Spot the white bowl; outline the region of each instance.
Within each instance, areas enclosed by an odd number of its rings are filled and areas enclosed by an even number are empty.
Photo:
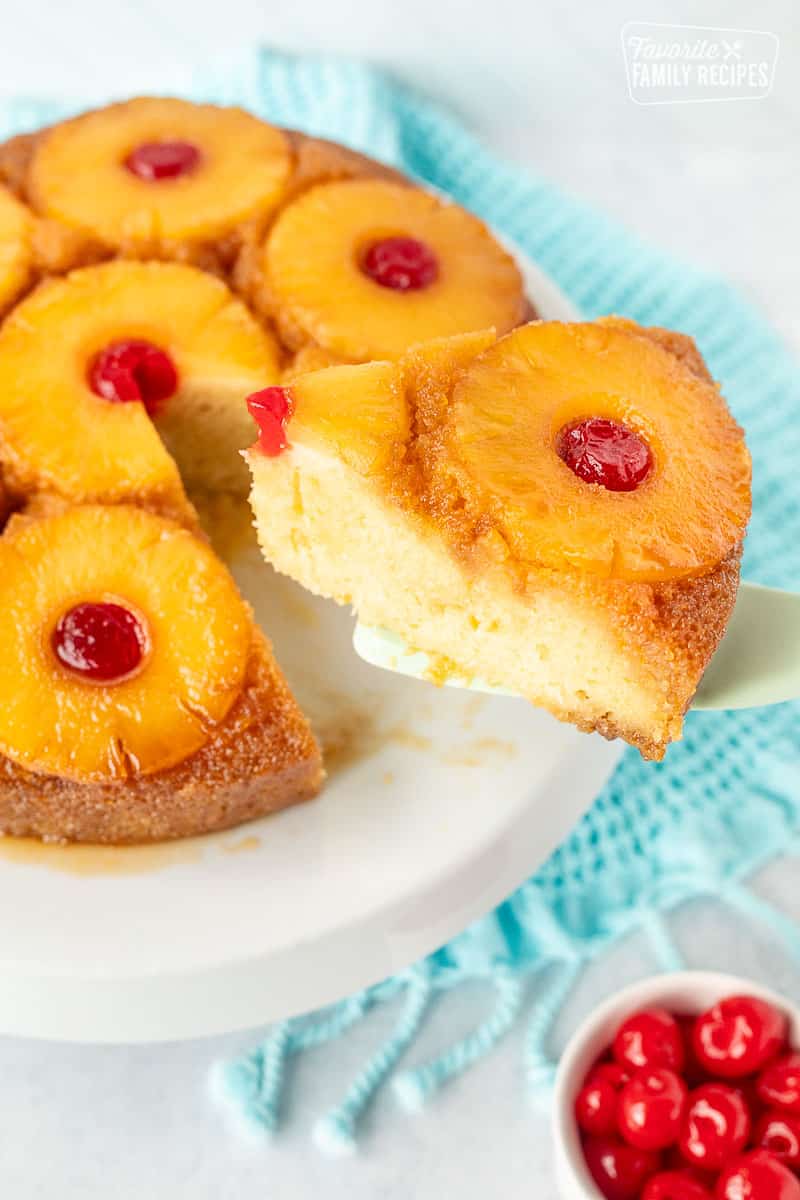
[[[726,996],[748,994],[771,1002],[788,1016],[790,1023],[790,1039],[794,1045],[800,1045],[800,1009],[783,996],[747,978],[704,971],[687,971],[650,977],[617,993],[593,1011],[580,1026],[567,1045],[557,1072],[553,1105],[553,1133],[559,1191],[565,1200],[603,1200],[585,1164],[574,1114],[575,1098],[590,1066],[610,1044],[617,1029],[624,1019],[638,1009],[654,1006],[664,1007],[675,1013],[698,1014]]]

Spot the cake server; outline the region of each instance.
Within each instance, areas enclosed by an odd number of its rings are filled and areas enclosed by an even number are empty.
[[[800,698],[800,594],[744,582],[740,585],[733,613],[726,632],[701,681],[692,704],[694,710],[722,710],[764,706]],[[436,677],[433,666],[426,652],[411,650],[396,634],[358,623],[354,629],[353,646],[360,658],[375,666],[420,679]],[[453,678],[445,681],[447,685],[506,696],[513,693],[477,681]]]

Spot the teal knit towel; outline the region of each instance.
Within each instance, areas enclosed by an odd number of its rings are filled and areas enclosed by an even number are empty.
[[[689,714],[683,742],[671,748],[663,764],[646,764],[630,750],[592,809],[549,862],[498,909],[409,971],[311,1017],[279,1023],[249,1055],[219,1068],[214,1081],[225,1102],[258,1133],[272,1132],[280,1122],[283,1082],[292,1057],[341,1035],[376,1005],[393,999],[399,1007],[397,1028],[318,1127],[319,1141],[331,1150],[353,1150],[360,1115],[381,1084],[393,1075],[396,1097],[405,1106],[420,1107],[439,1087],[488,1051],[528,1007],[527,1070],[532,1090],[548,1085],[553,1068],[546,1051],[548,1028],[582,964],[632,927],[649,927],[657,960],[666,968],[679,963],[661,914],[692,896],[711,892],[772,929],[800,961],[800,930],[741,885],[744,877],[773,854],[796,850],[800,815],[800,734],[797,705],[788,705],[728,714]],[[536,259],[589,318],[611,312],[684,331],[696,338],[735,415],[745,428],[754,461],[754,512],[744,562],[744,575],[766,584],[800,588],[800,496],[796,467],[800,459],[800,373],[770,327],[724,282],[673,260],[546,181],[493,159],[453,118],[374,70],[350,62],[292,58],[265,51],[235,65],[204,73],[191,97],[242,105],[273,121],[341,141],[425,179],[474,211]],[[432,997],[475,978],[493,986],[494,1004],[481,1026],[437,1057],[396,1074],[395,1067],[412,1043]],[[64,115],[64,105],[31,98],[0,107],[0,134],[7,135]],[[529,987],[530,978],[540,967],[552,965],[544,986]]]

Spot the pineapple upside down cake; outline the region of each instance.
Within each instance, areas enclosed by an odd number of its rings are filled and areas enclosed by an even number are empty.
[[[62,840],[133,842],[184,836],[228,827],[314,796],[324,778],[319,748],[244,600],[210,544],[198,514],[207,495],[247,497],[248,472],[239,452],[254,436],[244,397],[297,380],[308,370],[402,360],[409,347],[424,338],[459,336],[490,327],[505,335],[533,315],[515,262],[477,218],[416,188],[405,177],[343,148],[271,126],[242,111],[143,97],[89,113],[0,145],[0,766],[0,832]],[[353,454],[381,411],[390,437],[398,416],[388,407],[352,412],[353,429],[340,423],[333,394],[326,420],[334,437],[351,437]],[[283,482],[275,478],[276,518],[283,515]]]
[[[498,339],[493,331],[456,335],[421,343],[393,360],[328,367],[251,396],[250,406],[262,432],[248,456],[259,541],[268,560],[313,591],[354,607],[363,623],[385,628],[433,659],[436,679],[475,679],[510,690],[584,729],[626,739],[649,758],[661,759],[669,742],[680,736],[684,714],[731,615],[738,584],[741,549],[750,510],[750,463],[743,437],[690,338],[610,317],[594,323],[531,322]]]

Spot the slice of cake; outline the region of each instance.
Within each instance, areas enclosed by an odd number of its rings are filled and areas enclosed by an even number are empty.
[[[206,543],[181,526],[142,509],[125,506],[49,506],[51,511],[13,517],[0,542],[0,747],[0,832],[48,839],[122,843],[161,840],[222,829],[312,797],[323,779],[319,753],[310,731],[230,575]]]
[[[396,361],[326,368],[249,398],[262,435],[247,456],[253,478],[251,499],[263,552],[269,561],[313,591],[353,606],[363,623],[386,628],[437,661],[436,677],[476,678],[519,694],[568,722],[637,744],[644,756],[657,759],[680,733],[684,714],[730,616],[738,584],[741,547],[750,510],[750,462],[742,435],[689,338],[611,319],[593,324],[531,323],[497,341],[493,333],[464,335],[421,345]]]
[[[187,511],[184,489],[247,491],[247,474],[238,453],[253,427],[241,403],[241,394],[280,376],[280,353],[274,338],[218,278],[192,267],[173,263],[117,261],[77,270],[42,284],[17,305],[0,328],[0,461],[7,487],[21,499],[49,490],[70,500],[147,503],[180,518]]]

